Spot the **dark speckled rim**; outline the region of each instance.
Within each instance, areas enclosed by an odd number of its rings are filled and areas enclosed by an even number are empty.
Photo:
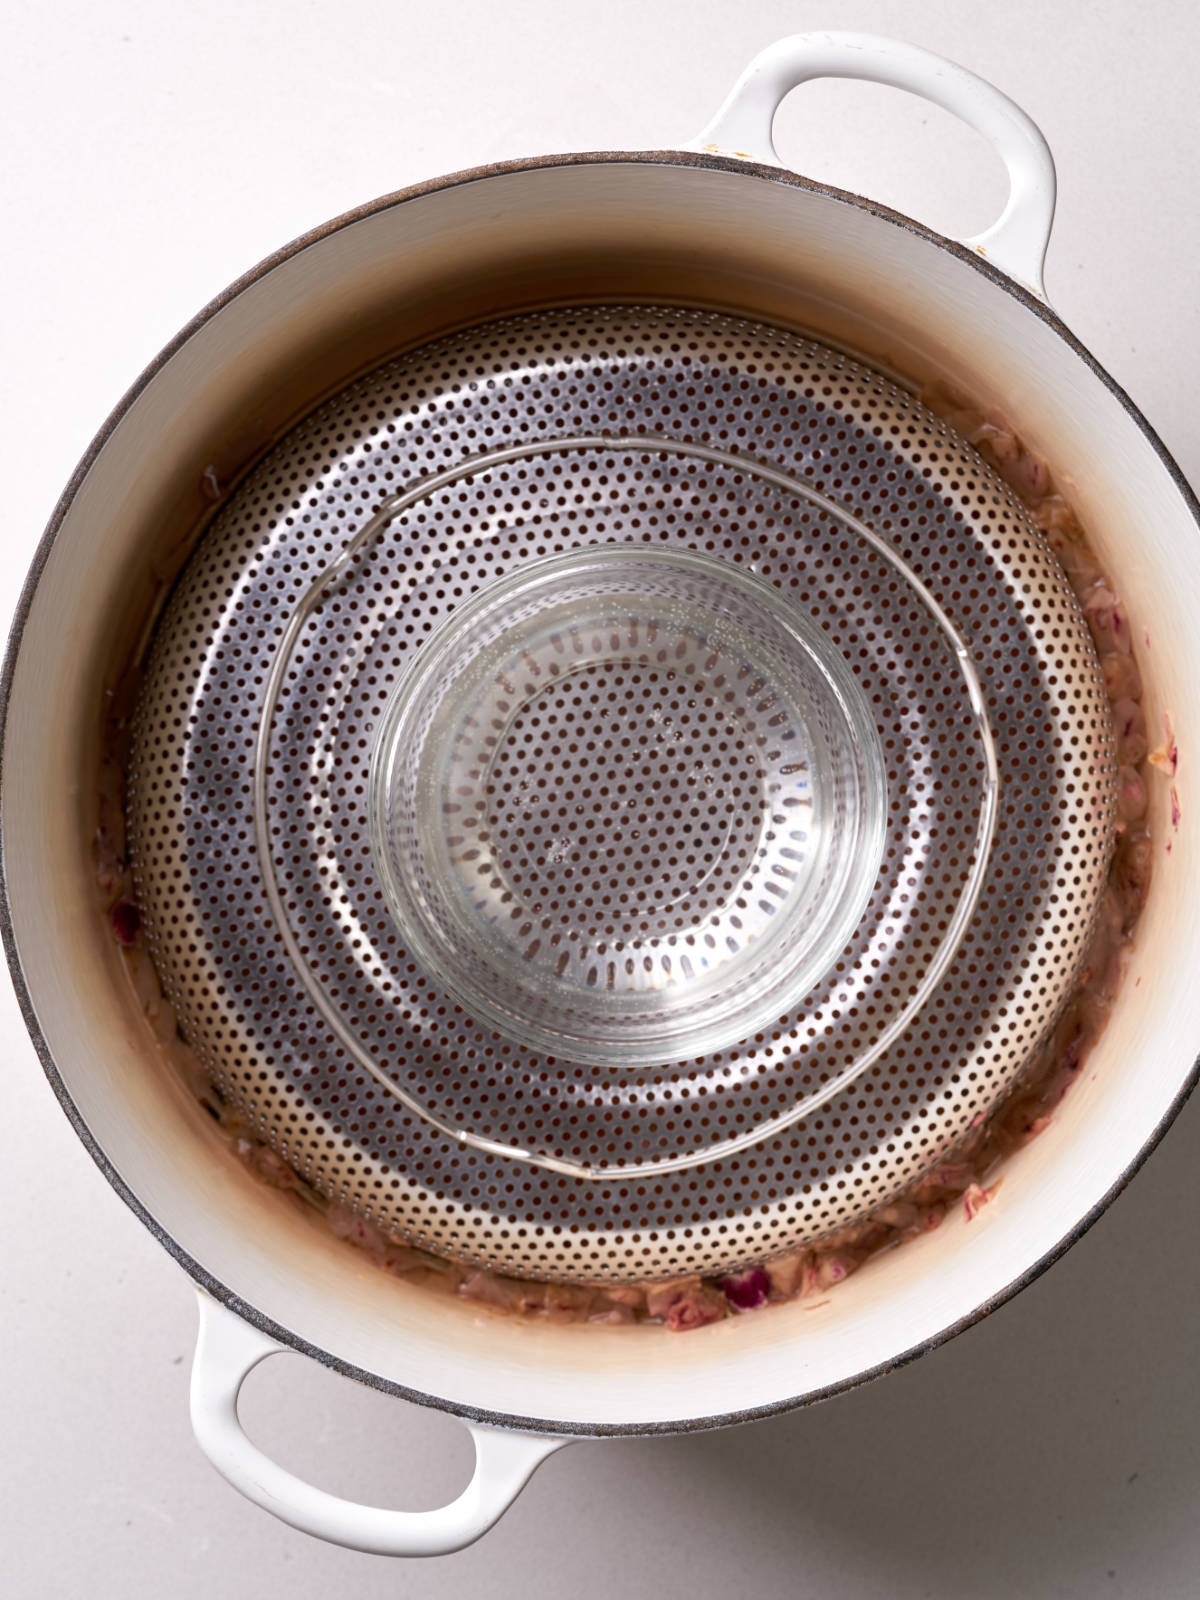
[[[957,1321],[880,1365],[831,1386],[743,1410],[663,1423],[560,1422],[477,1409],[405,1387],[358,1368],[297,1336],[233,1294],[159,1226],[106,1156],[82,1118],[59,1073],[37,1019],[16,945],[9,902],[3,814],[0,804],[0,930],[20,1008],[48,1080],[77,1135],[117,1194],[199,1287],[264,1334],[343,1375],[381,1391],[476,1422],[566,1437],[643,1436],[695,1432],[755,1421],[833,1397],[904,1366],[985,1318],[1041,1275],[1087,1232],[1141,1167],[1174,1120],[1200,1077],[1199,1058],[1140,1153],[1103,1197],[1061,1241],[1012,1282]],[[0,681],[0,799],[2,803],[7,722],[14,671],[33,597],[61,525],[98,453],[146,386],[185,343],[226,305],[279,266],[314,244],[356,222],[428,194],[510,173],[560,166],[627,163],[706,168],[809,191],[859,209],[918,236],[981,273],[1051,329],[1117,400],[1155,453],[1200,529],[1200,505],[1169,452],[1127,395],[1048,307],[969,249],[884,206],[771,166],[706,153],[654,151],[559,155],[475,168],[406,188],[348,212],[302,236],[264,260],[207,305],[150,364],[117,405],[88,448],[61,497],[37,549],[15,613]]]

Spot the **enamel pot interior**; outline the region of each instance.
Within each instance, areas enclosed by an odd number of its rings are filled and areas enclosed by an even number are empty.
[[[375,1384],[463,1412],[569,1432],[641,1431],[718,1423],[793,1405],[856,1383],[978,1317],[1072,1241],[1153,1143],[1190,1086],[1200,1027],[1189,984],[1200,876],[1187,779],[1189,752],[1200,744],[1200,578],[1196,505],[1145,423],[1050,314],[965,250],[861,201],[732,159],[673,155],[572,157],[469,174],[392,197],[327,227],[270,260],[199,317],[129,395],[87,457],[59,508],[24,596],[8,670],[1,787],[6,931],[30,1025],[64,1106],[117,1187],[197,1280],[287,1341]],[[431,1298],[378,1271],[279,1195],[262,1188],[216,1145],[205,1115],[163,1069],[124,978],[90,878],[88,828],[101,687],[208,509],[205,482],[227,483],[292,421],[355,374],[444,329],[534,305],[618,299],[705,304],[831,337],[915,377],[942,375],[983,403],[1000,404],[1028,443],[1048,457],[1127,602],[1137,632],[1152,736],[1169,709],[1183,756],[1175,828],[1166,781],[1153,784],[1154,880],[1115,1015],[1049,1130],[1010,1161],[1001,1198],[969,1225],[957,1213],[940,1230],[870,1263],[819,1306],[803,1301],[676,1336],[662,1330],[529,1325]]]

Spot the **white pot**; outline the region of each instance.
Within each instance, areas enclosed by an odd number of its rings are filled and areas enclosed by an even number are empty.
[[[131,390],[82,461],[41,544],[20,604],[4,675],[0,830],[5,941],[26,1020],[63,1108],[114,1186],[200,1287],[203,1316],[193,1380],[193,1420],[202,1446],[239,1489],[295,1526],[365,1550],[430,1554],[469,1543],[503,1511],[541,1458],[570,1437],[711,1427],[781,1411],[856,1385],[967,1327],[1030,1280],[1081,1234],[1151,1150],[1191,1087],[1200,1046],[1200,1015],[1189,989],[1200,881],[1188,771],[1200,738],[1200,569],[1196,502],[1150,427],[1044,303],[1040,270],[1054,205],[1053,165],[1038,131],[1007,99],[963,70],[909,47],[855,35],[809,35],[783,41],[755,61],[711,126],[689,151],[555,157],[467,172],[388,197],[315,231],[260,266],[199,315]],[[1048,1131],[1012,1159],[1001,1199],[968,1226],[960,1217],[856,1273],[819,1308],[790,1303],[689,1333],[525,1324],[438,1302],[371,1267],[215,1148],[203,1113],[163,1069],[127,986],[92,883],[84,818],[97,734],[97,683],[133,613],[131,576],[202,513],[209,468],[222,480],[324,394],[400,347],[461,323],[543,302],[549,297],[694,299],[820,332],[915,374],[941,373],[980,401],[1000,404],[1028,443],[1050,460],[1141,628],[1150,726],[1169,708],[1181,753],[1179,829],[1172,830],[1165,782],[1152,790],[1155,876],[1113,1019]],[[783,171],[769,141],[773,109],[795,83],[819,75],[864,77],[910,89],[955,111],[996,142],[1013,185],[1002,220],[976,242],[951,242],[897,214]],[[302,1484],[251,1447],[236,1422],[236,1390],[253,1363],[280,1347],[297,1348],[365,1383],[460,1414],[477,1437],[478,1471],[462,1498],[439,1512],[417,1514],[355,1506]]]

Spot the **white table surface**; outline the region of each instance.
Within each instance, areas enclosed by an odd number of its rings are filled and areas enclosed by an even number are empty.
[[[1200,1258],[1196,1229],[1200,1103],[1187,1109],[1141,1176],[1070,1255],[1007,1308],[942,1351],[867,1389],[806,1413],[700,1438],[577,1445],[550,1461],[501,1525],[469,1552],[424,1563],[392,1563],[319,1545],[249,1507],[215,1475],[191,1442],[184,1406],[194,1301],[184,1277],[106,1186],[55,1104],[6,985],[0,998],[7,1146],[0,1168],[0,1592],[10,1597],[206,1596],[619,1596],[1022,1597],[1194,1596],[1200,1589]],[[459,166],[557,149],[661,146],[693,135],[756,48],[806,26],[894,32],[959,59],[997,81],[1041,122],[1059,159],[1060,211],[1047,277],[1057,308],[1153,420],[1193,482],[1200,482],[1197,68],[1200,10],[1180,0],[921,0],[826,0],[808,7],[775,0],[608,0],[608,4],[289,0],[54,0],[8,8],[0,73],[4,166],[1,610],[7,614],[57,493],[103,417],[131,379],[202,302],[280,242],[368,197]],[[984,225],[1002,201],[1003,181],[983,143],[939,112],[887,90],[823,83],[794,95],[778,122],[782,152],[802,171],[884,199],[950,232]],[[267,1364],[248,1385],[245,1412],[259,1437],[326,1486],[386,1503],[431,1506],[465,1480],[470,1447],[454,1422],[362,1390],[291,1356]]]

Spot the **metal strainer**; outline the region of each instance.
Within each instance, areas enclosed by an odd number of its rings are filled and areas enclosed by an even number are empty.
[[[700,310],[621,306],[535,312],[438,341],[356,383],[291,432],[233,494],[188,565],[158,627],[135,727],[128,804],[134,874],[155,961],[184,1033],[225,1095],[310,1182],[427,1248],[528,1276],[612,1282],[728,1268],[821,1235],[865,1214],[929,1168],[1010,1086],[1050,1027],[1077,974],[1106,873],[1114,802],[1110,722],[1096,655],[1067,581],[1021,506],[973,452],[899,387],[845,356],[778,329]]]

